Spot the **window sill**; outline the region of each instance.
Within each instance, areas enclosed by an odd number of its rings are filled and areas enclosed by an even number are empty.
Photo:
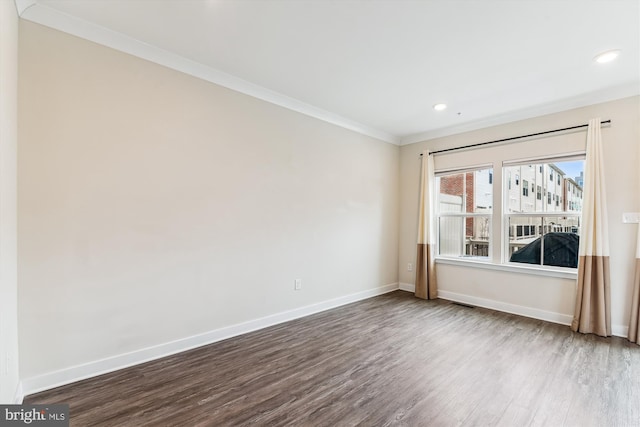
[[[439,264],[451,265],[485,269],[499,271],[503,271],[515,273],[568,279],[577,280],[577,269],[573,269],[558,267],[536,267],[524,265],[517,265],[516,263],[500,264],[495,264],[477,257],[461,258],[455,258],[437,257],[435,261]]]

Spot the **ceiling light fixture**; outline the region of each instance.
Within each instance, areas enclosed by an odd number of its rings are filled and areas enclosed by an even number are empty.
[[[594,61],[598,62],[599,63],[606,63],[612,61],[617,58],[620,53],[620,50],[615,49],[617,50],[610,50],[599,54],[594,57]]]
[[[438,103],[440,104],[436,104],[433,106],[434,110],[439,111],[445,110],[447,107],[447,105],[443,103]]]

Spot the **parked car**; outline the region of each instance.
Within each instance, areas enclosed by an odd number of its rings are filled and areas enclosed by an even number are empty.
[[[544,265],[576,268],[578,263],[579,235],[572,233],[557,233],[555,232],[544,235]],[[512,254],[510,258],[511,262],[527,263],[540,265],[541,247],[541,237],[537,239]]]

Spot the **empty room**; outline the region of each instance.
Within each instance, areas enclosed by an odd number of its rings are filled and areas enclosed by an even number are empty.
[[[143,426],[470,426],[640,426],[640,3],[636,0],[499,1],[495,0],[0,0],[0,425]]]

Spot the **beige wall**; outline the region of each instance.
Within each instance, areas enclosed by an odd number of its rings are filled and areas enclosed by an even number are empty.
[[[45,27],[24,21],[20,23],[19,273],[21,377],[30,378],[277,313],[397,282],[399,148]],[[295,278],[302,279],[302,291],[292,290]]]
[[[27,379],[126,354],[225,327],[400,282],[412,284],[415,276],[405,268],[414,261],[418,195],[419,153],[425,148],[450,147],[586,122],[591,117],[611,118],[614,125],[604,130],[611,240],[613,324],[619,328],[628,322],[635,226],[621,224],[621,212],[640,211],[640,193],[637,188],[640,126],[640,100],[636,97],[414,144],[399,148],[32,23],[20,22],[18,214],[20,378]],[[13,360],[8,378],[2,377],[2,399],[12,397],[18,381],[15,282],[10,273],[16,257],[10,246],[15,240],[15,216],[11,216],[11,197],[15,198],[15,107],[16,70],[6,60],[16,54],[17,35],[4,29],[17,27],[13,4],[1,1],[2,7],[0,145],[0,237],[0,268],[9,273],[0,283],[3,322],[2,345]],[[573,311],[574,280],[441,264],[437,265],[441,291],[451,296],[489,302],[499,308],[534,316],[545,312],[569,317]],[[481,154],[509,158],[570,151],[583,147],[583,133],[468,153],[474,164],[486,163]],[[445,167],[454,157],[440,156],[436,166]],[[295,278],[302,279],[303,291],[292,291]]]
[[[16,216],[17,106],[18,58],[18,17],[13,1],[0,1],[0,403],[14,403],[19,381],[18,368],[18,337],[16,243],[17,222]]]
[[[611,253],[612,309],[612,321],[615,331],[623,334],[629,317],[634,247],[635,225],[622,223],[622,212],[640,212],[640,192],[637,185],[640,131],[640,96],[619,100],[475,131],[408,145],[401,148],[401,212],[400,216],[399,279],[401,283],[414,284],[414,273],[407,271],[407,263],[415,261],[415,251],[419,186],[418,176],[420,168],[419,153],[426,148],[433,150],[504,138],[585,123],[594,116],[612,120],[612,126],[603,128]],[[548,318],[560,319],[572,316],[576,281],[556,277],[534,276],[526,274],[438,264],[439,289],[445,293],[469,300],[478,300],[497,307],[510,307],[527,315],[546,313],[557,314]],[[449,167],[462,158],[470,164],[485,164],[493,159],[522,159],[549,154],[572,152],[584,148],[587,133],[581,132],[490,148],[469,151],[455,157],[451,155],[436,156],[435,169]],[[501,196],[497,193],[494,197],[494,229],[501,226],[500,208]],[[495,180],[501,180],[500,165],[495,165]]]

